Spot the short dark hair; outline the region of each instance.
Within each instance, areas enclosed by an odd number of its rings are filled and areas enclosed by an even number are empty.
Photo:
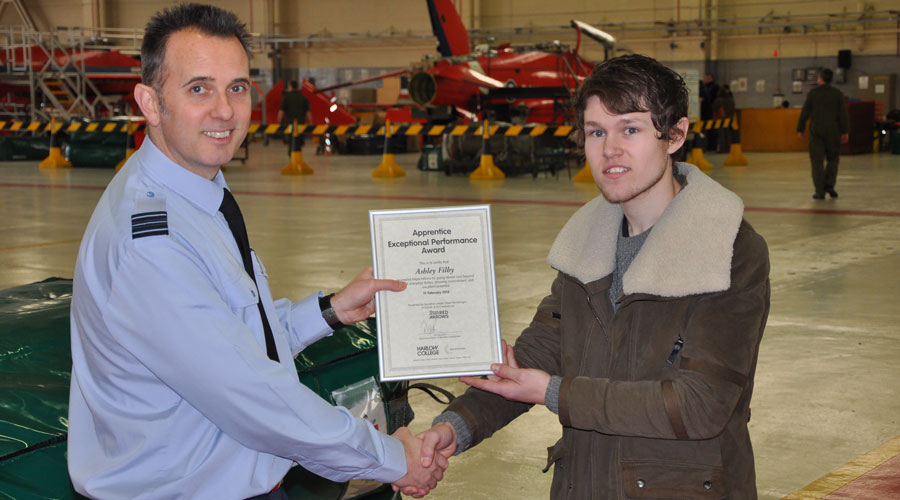
[[[299,84],[297,80],[291,80],[289,84],[290,89],[295,90],[299,89]]]
[[[620,114],[649,111],[659,138],[668,140],[680,138],[680,132],[674,127],[680,119],[688,115],[688,91],[683,79],[679,74],[651,58],[643,55],[625,55],[599,63],[581,85],[575,96],[575,109],[578,132],[576,137],[579,145],[584,145],[584,111],[590,97],[596,96],[611,113]]]
[[[172,34],[182,30],[195,29],[205,34],[225,38],[236,37],[243,47],[249,59],[250,55],[249,47],[250,35],[245,26],[234,13],[215,6],[191,3],[174,6],[161,10],[149,20],[146,26],[141,49],[142,83],[158,89],[163,83],[162,69],[168,39]]]
[[[833,72],[831,69],[825,68],[820,71],[819,75],[825,83],[831,83],[833,79]]]

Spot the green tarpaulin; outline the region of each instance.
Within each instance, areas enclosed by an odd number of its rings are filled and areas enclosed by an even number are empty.
[[[72,286],[71,280],[52,278],[41,282],[0,291],[0,499],[67,499],[82,498],[72,490],[65,461],[69,385],[71,365],[69,329],[69,310]],[[377,353],[374,320],[369,320],[341,330],[308,347],[295,361],[301,381],[333,404],[331,391],[377,375]],[[291,498],[316,499],[337,499],[343,496],[348,485],[328,481],[295,466],[286,478],[283,486]],[[390,430],[409,422],[411,413],[405,399],[406,383],[379,384],[387,403]],[[395,496],[389,486],[385,486],[365,498],[391,498]]]

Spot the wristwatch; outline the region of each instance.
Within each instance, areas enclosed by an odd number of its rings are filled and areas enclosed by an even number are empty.
[[[319,303],[322,315],[323,318],[332,330],[336,331],[347,326],[341,322],[331,304],[331,299],[335,294],[333,293],[319,298]]]

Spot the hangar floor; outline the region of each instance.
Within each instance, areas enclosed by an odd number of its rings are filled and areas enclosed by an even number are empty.
[[[749,167],[721,167],[724,155],[709,156],[715,167],[709,174],[744,198],[747,219],[768,241],[771,257],[772,307],[758,363],[751,427],[757,465],[760,499],[780,499],[900,434],[900,311],[897,296],[900,279],[900,156],[881,154],[842,157],[837,200],[813,201],[807,155],[802,153],[748,153]],[[417,155],[397,155],[407,174],[405,178],[373,180],[369,174],[379,162],[379,156],[314,156],[309,148],[305,159],[316,169],[314,176],[281,177],[286,158],[282,144],[252,144],[247,166],[232,162],[225,174],[244,212],[252,243],[267,265],[274,295],[298,298],[319,289],[335,291],[371,262],[367,210],[491,203],[502,335],[511,342],[529,321],[538,302],[547,293],[554,273],[543,260],[558,230],[579,205],[599,194],[593,184],[572,183],[564,170],[559,177],[525,175],[492,182],[472,182],[466,177],[416,170]],[[0,162],[0,289],[57,276],[71,277],[79,240],[95,204],[113,173],[110,169],[40,170],[35,162]],[[540,472],[546,460],[546,450],[561,434],[556,417],[539,406],[485,443],[454,459],[444,482],[430,497],[437,499],[547,499],[551,476]],[[417,391],[411,398],[417,417],[412,430],[424,429],[441,407]],[[458,394],[464,387],[456,380],[439,380],[438,384]],[[896,491],[871,498],[900,498]]]

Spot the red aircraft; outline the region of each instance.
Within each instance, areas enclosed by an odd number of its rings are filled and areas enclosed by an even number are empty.
[[[427,0],[433,32],[438,41],[439,59],[427,59],[414,68],[360,81],[341,84],[318,90],[322,92],[388,77],[409,74],[408,95],[416,105],[433,107],[450,106],[466,117],[473,118],[485,110],[491,110],[492,118],[508,121],[514,116],[519,116],[529,123],[563,123],[572,119],[567,103],[570,96],[595,65],[578,55],[582,33],[602,43],[607,57],[614,48],[615,39],[607,33],[574,19],[571,23],[578,36],[574,50],[557,43],[526,47],[514,47],[506,43],[496,48],[471,51],[467,32],[451,0]]]

